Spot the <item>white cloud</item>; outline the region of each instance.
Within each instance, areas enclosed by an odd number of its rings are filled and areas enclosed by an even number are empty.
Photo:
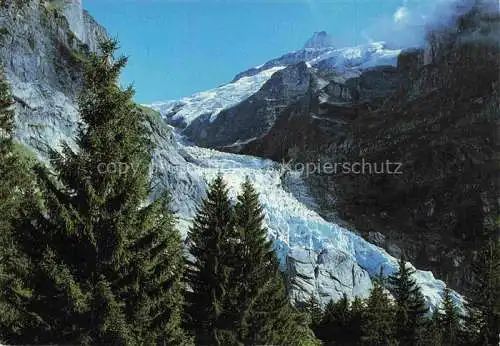
[[[401,7],[397,9],[397,11],[393,14],[393,18],[394,22],[398,23],[408,18],[409,13],[408,8],[404,7]]]
[[[385,41],[391,46],[398,48],[402,48],[420,46],[424,43],[426,32],[430,29],[449,26],[453,24],[457,16],[466,11],[472,6],[474,0],[402,0],[401,5],[392,12],[384,16],[378,18],[365,30],[364,35],[378,41]],[[496,2],[500,0],[483,0]]]

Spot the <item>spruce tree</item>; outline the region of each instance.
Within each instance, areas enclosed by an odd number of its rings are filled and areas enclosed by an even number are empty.
[[[366,308],[364,300],[357,296],[356,295],[351,303],[350,310],[350,326],[346,333],[348,336],[348,343],[352,345],[359,345],[361,340],[361,336],[362,332],[361,327],[363,319],[363,315]]]
[[[172,214],[169,210],[166,195],[144,206],[150,192],[148,177],[152,146],[148,139],[144,116],[132,101],[133,89],[119,89],[118,80],[120,72],[127,62],[126,58],[114,59],[117,41],[106,41],[101,44],[101,55],[91,54],[86,66],[83,92],[77,103],[83,123],[77,138],[78,152],[74,152],[65,144],[62,154],[52,152],[52,172],[40,166],[37,170],[41,202],[26,207],[22,219],[26,221],[18,228],[18,239],[24,252],[35,265],[30,283],[33,296],[27,302],[27,310],[39,322],[18,341],[33,343],[140,345],[163,344],[177,345],[186,342],[180,323],[182,303],[182,249],[179,233],[174,229]]]
[[[235,262],[238,275],[234,275],[237,299],[237,304],[233,307],[238,313],[236,330],[240,331],[239,340],[245,344],[286,344],[304,342],[314,342],[314,337],[306,322],[305,316],[292,307],[287,294],[283,276],[279,269],[278,262],[271,243],[267,238],[268,230],[263,226],[264,212],[259,200],[259,195],[247,177],[241,188],[234,210],[236,228],[238,232],[238,242]],[[321,311],[318,301],[317,308]]]
[[[273,268],[269,270],[274,275],[274,279],[268,281],[265,286],[250,312],[248,322],[248,332],[243,344],[248,345],[283,345],[312,346],[321,344],[309,327],[310,320],[306,314],[300,312],[294,307],[291,304],[286,291],[285,280],[279,269],[277,259],[273,259],[274,263]]]
[[[5,78],[3,71],[0,71],[0,128],[2,132],[2,139],[11,140],[14,128],[14,111],[12,105],[14,104],[8,83]]]
[[[478,257],[474,264],[474,276],[473,286],[468,307],[468,316],[466,317],[468,337],[468,343],[472,345],[496,345],[500,343],[500,246],[500,242],[496,234],[492,234],[479,253]]]
[[[188,280],[190,288],[187,324],[195,335],[196,343],[205,345],[268,344],[286,345],[290,344],[311,345],[316,344],[316,339],[307,325],[307,319],[292,306],[287,295],[285,283],[270,241],[267,238],[267,231],[263,226],[264,215],[258,194],[247,178],[243,185],[235,206],[231,207],[227,189],[220,174],[209,186],[207,195],[198,211],[189,234],[191,257],[188,261]]]
[[[430,317],[426,317],[426,318],[422,320],[421,325],[417,334],[416,343],[417,345],[428,346],[442,346],[442,329],[439,324],[439,313],[437,309],[435,309]]]
[[[416,282],[412,277],[414,270],[406,266],[406,262],[404,256],[400,258],[398,271],[389,277],[389,281],[395,300],[396,305],[395,324],[395,335],[397,340],[404,345],[415,345],[417,342],[425,320],[425,316],[428,311],[422,294],[419,287]]]
[[[361,342],[363,345],[384,346],[395,345],[396,343],[394,338],[393,323],[395,310],[388,296],[383,287],[378,280],[374,280],[373,287],[366,302],[366,308],[363,315],[362,326],[362,335]]]
[[[198,211],[188,235],[190,241],[189,251],[192,258],[188,259],[188,283],[191,290],[188,295],[187,324],[194,333],[196,344],[211,345],[236,344],[237,336],[233,327],[234,309],[230,309],[230,300],[235,294],[229,293],[236,288],[230,286],[235,283],[231,278],[234,274],[234,257],[236,241],[236,234],[230,202],[226,185],[220,174],[208,187],[207,195]]]
[[[360,338],[361,310],[358,301],[354,310],[353,309],[345,293],[340,300],[336,302],[332,300],[325,306],[323,317],[318,328],[318,337],[325,343],[329,345],[334,345],[338,344],[343,345],[352,345],[358,343]]]
[[[319,300],[317,299],[315,295],[311,295],[307,302],[305,303],[304,310],[309,314],[311,321],[311,326],[312,330],[316,333],[319,326],[321,322],[321,320],[323,316],[323,311],[320,304]]]
[[[438,313],[437,321],[437,325],[440,331],[441,337],[441,345],[445,346],[447,345],[451,346],[458,345],[460,337],[461,331],[461,317],[458,308],[454,302],[452,297],[451,292],[448,288],[445,288],[444,293],[441,309]]]
[[[15,220],[19,217],[22,204],[32,187],[33,177],[30,173],[30,168],[33,163],[17,149],[13,139],[14,131],[14,119],[13,102],[9,86],[3,73],[0,73],[0,205],[2,216],[0,220],[0,340],[9,340],[21,333],[28,322],[28,317],[24,310],[18,296],[29,296],[30,292],[26,287],[26,282],[28,281],[29,263],[21,254],[15,241],[13,232]]]

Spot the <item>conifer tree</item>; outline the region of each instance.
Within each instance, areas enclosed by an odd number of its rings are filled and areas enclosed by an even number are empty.
[[[438,313],[437,321],[437,325],[441,335],[441,340],[440,344],[444,346],[448,345],[451,346],[457,345],[459,344],[461,324],[461,318],[460,313],[457,307],[452,298],[451,291],[446,287],[443,293],[444,293],[441,309]]]
[[[188,296],[187,324],[194,333],[196,344],[207,345],[218,345],[233,344],[237,342],[237,335],[233,327],[234,310],[230,309],[230,300],[233,287],[234,282],[231,278],[234,273],[234,260],[236,232],[227,188],[220,174],[208,187],[207,195],[198,211],[188,235],[190,240],[189,251],[192,257],[189,261],[188,281],[191,291]]]
[[[415,344],[425,346],[442,346],[442,330],[439,324],[439,313],[437,309],[435,309],[430,317],[425,317],[422,321],[416,337],[416,341]]]
[[[102,42],[101,55],[91,54],[86,67],[83,92],[78,101],[79,111],[84,123],[77,136],[78,152],[74,152],[65,144],[62,154],[52,152],[53,173],[42,167],[37,168],[41,202],[25,208],[22,218],[25,222],[19,227],[18,238],[24,252],[35,265],[30,283],[33,294],[27,303],[27,310],[39,323],[23,335],[26,343],[35,343],[139,345],[164,344],[175,345],[186,343],[180,324],[182,301],[182,249],[179,233],[174,229],[172,214],[169,210],[166,196],[144,206],[150,191],[148,177],[152,145],[148,140],[144,117],[132,101],[133,89],[119,89],[118,80],[120,72],[127,62],[126,58],[114,59],[117,41]]]
[[[393,326],[394,314],[394,308],[382,285],[378,280],[374,280],[373,287],[367,300],[366,305],[366,309],[363,315],[361,343],[364,345],[383,346],[395,345]]]
[[[244,344],[268,344],[313,343],[315,339],[312,332],[307,325],[305,316],[292,307],[287,294],[283,276],[279,269],[278,261],[272,247],[272,243],[267,239],[267,229],[263,226],[264,214],[263,209],[259,201],[259,195],[247,177],[241,188],[234,210],[234,217],[238,240],[234,262],[235,266],[235,273],[232,277],[232,291],[235,295],[234,304],[227,309],[235,311],[235,329],[238,333],[238,340]]]
[[[285,345],[312,346],[321,344],[309,327],[309,320],[307,314],[301,313],[294,307],[291,304],[287,294],[284,279],[281,273],[276,259],[273,259],[274,263],[272,271],[274,278],[266,283],[261,295],[259,296],[250,312],[248,322],[248,334],[243,344],[250,345],[260,345],[264,344],[279,345]]]
[[[479,255],[474,265],[474,283],[468,306],[467,326],[468,342],[471,345],[496,345],[500,343],[500,242],[496,234],[492,234],[479,253]]]
[[[361,313],[362,305],[358,299],[356,303],[350,304],[346,294],[344,294],[342,298],[336,302],[331,299],[325,308],[322,320],[318,329],[318,337],[324,342],[329,345],[334,345],[338,344],[343,345],[353,345],[358,343],[361,335],[360,326],[361,328]]]
[[[14,238],[13,231],[14,222],[19,216],[21,205],[32,187],[33,178],[29,171],[32,163],[17,150],[13,140],[14,128],[14,112],[12,107],[13,103],[10,88],[3,73],[0,72],[0,202],[0,208],[2,215],[0,219],[0,340],[8,340],[21,333],[27,322],[27,317],[17,297],[29,295],[29,290],[25,289],[29,271],[27,262],[20,252]]]
[[[13,133],[14,125],[14,112],[12,108],[13,103],[12,97],[9,86],[6,80],[3,72],[0,72],[0,128],[2,131],[2,139],[10,139]]]
[[[205,345],[268,344],[286,345],[290,344],[305,345],[314,345],[318,342],[307,325],[307,319],[292,307],[287,295],[285,283],[270,241],[267,240],[267,232],[262,223],[264,217],[258,194],[247,178],[235,206],[231,207],[227,189],[220,174],[210,185],[189,233],[191,257],[188,261],[188,281],[191,291],[188,295],[187,324],[195,335],[196,343]]]
[[[395,334],[396,338],[401,344],[408,345],[415,345],[419,337],[418,333],[422,331],[422,327],[428,308],[426,307],[424,299],[415,280],[411,277],[415,271],[407,266],[403,255],[399,262],[399,267],[398,271],[389,277],[389,280],[395,300],[396,305],[395,324]]]
[[[350,309],[350,326],[346,332],[348,336],[348,343],[353,345],[357,345],[360,343],[362,331],[361,328],[363,319],[363,315],[366,308],[364,300],[357,296],[355,296],[351,304]]]
[[[305,304],[304,310],[309,314],[311,321],[311,326],[312,330],[316,332],[321,322],[323,315],[323,311],[319,302],[315,295],[311,295],[309,299]]]

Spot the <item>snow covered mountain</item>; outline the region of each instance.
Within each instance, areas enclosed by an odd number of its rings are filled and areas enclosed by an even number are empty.
[[[341,83],[360,76],[362,72],[374,67],[383,65],[395,67],[401,50],[390,49],[382,42],[375,42],[354,47],[342,48],[337,48],[333,46],[331,38],[324,31],[314,34],[306,43],[302,49],[271,60],[261,65],[240,73],[229,83],[214,89],[198,93],[180,100],[172,101],[156,102],[148,106],[159,111],[168,122],[185,130],[185,134],[198,144],[213,147],[234,146],[235,142],[246,141],[262,136],[272,125],[276,117],[267,115],[261,122],[265,124],[259,131],[250,133],[246,136],[237,135],[219,136],[221,140],[213,142],[209,139],[215,137],[215,133],[207,133],[207,131],[218,132],[230,123],[233,128],[242,129],[249,127],[246,122],[240,123],[241,118],[250,112],[246,109],[237,114],[225,115],[231,110],[263,89],[281,89],[290,87],[294,82],[294,75],[288,83],[277,86],[276,80],[297,70],[299,65],[305,63],[309,74],[318,81],[312,90],[308,88],[309,84],[302,90],[302,94],[319,90],[325,87],[332,81]],[[294,101],[296,97],[290,97],[286,94],[278,96],[267,94],[257,100],[253,100],[267,113],[276,113]],[[269,108],[269,101],[277,101],[279,110]],[[274,85],[268,86],[274,80]]]
[[[316,49],[323,48],[327,48],[334,47],[333,40],[325,31],[320,31],[322,32],[315,32],[311,38],[307,40],[304,46],[305,49],[310,48]]]
[[[191,96],[180,99],[163,102],[156,102],[150,105],[151,108],[159,110],[164,117],[169,121],[178,125],[187,126],[198,117],[207,114],[211,115],[209,118],[212,123],[221,111],[236,105],[258,91],[271,76],[276,72],[284,68],[286,66],[275,66],[253,75],[243,77],[231,83],[209,90],[197,93]]]
[[[324,43],[318,43],[317,34],[306,42],[305,47],[300,50],[286,54],[278,58],[273,59],[258,67],[252,68],[237,75],[233,81],[246,76],[256,74],[263,70],[276,66],[289,66],[301,62],[305,62],[311,67],[322,68],[326,67],[339,69],[340,72],[349,76],[359,75],[362,71],[373,66],[390,65],[395,66],[397,62],[397,58],[401,51],[400,49],[391,49],[386,46],[385,42],[376,42],[350,47],[337,48]]]

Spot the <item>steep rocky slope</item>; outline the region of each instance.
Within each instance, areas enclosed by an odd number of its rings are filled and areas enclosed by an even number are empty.
[[[463,288],[467,287],[471,251],[480,238],[485,224],[498,216],[497,189],[498,166],[495,155],[498,151],[497,127],[500,114],[499,107],[498,78],[500,50],[493,46],[483,46],[473,43],[455,45],[438,60],[421,68],[419,76],[405,91],[405,97],[389,99],[379,110],[360,116],[352,125],[356,130],[351,148],[344,152],[347,161],[381,162],[387,160],[402,163],[402,175],[387,175],[341,176],[319,180],[335,188],[333,194],[340,199],[339,208],[346,219],[351,220],[361,229],[368,233],[373,228],[382,229],[389,238],[405,250],[415,262],[449,280],[454,286]],[[325,195],[325,189],[318,189],[318,195]]]
[[[96,49],[98,40],[106,35],[105,30],[91,19],[87,13],[81,12],[81,19],[84,23],[69,22],[63,14],[64,6],[58,1],[3,1],[0,10],[0,59],[7,78],[10,82],[15,101],[16,113],[16,135],[19,140],[33,148],[43,155],[50,148],[57,148],[63,139],[71,143],[78,125],[78,115],[73,104],[80,87],[83,69],[82,60],[89,49]],[[85,35],[85,41],[80,41],[70,28],[78,26]]]

